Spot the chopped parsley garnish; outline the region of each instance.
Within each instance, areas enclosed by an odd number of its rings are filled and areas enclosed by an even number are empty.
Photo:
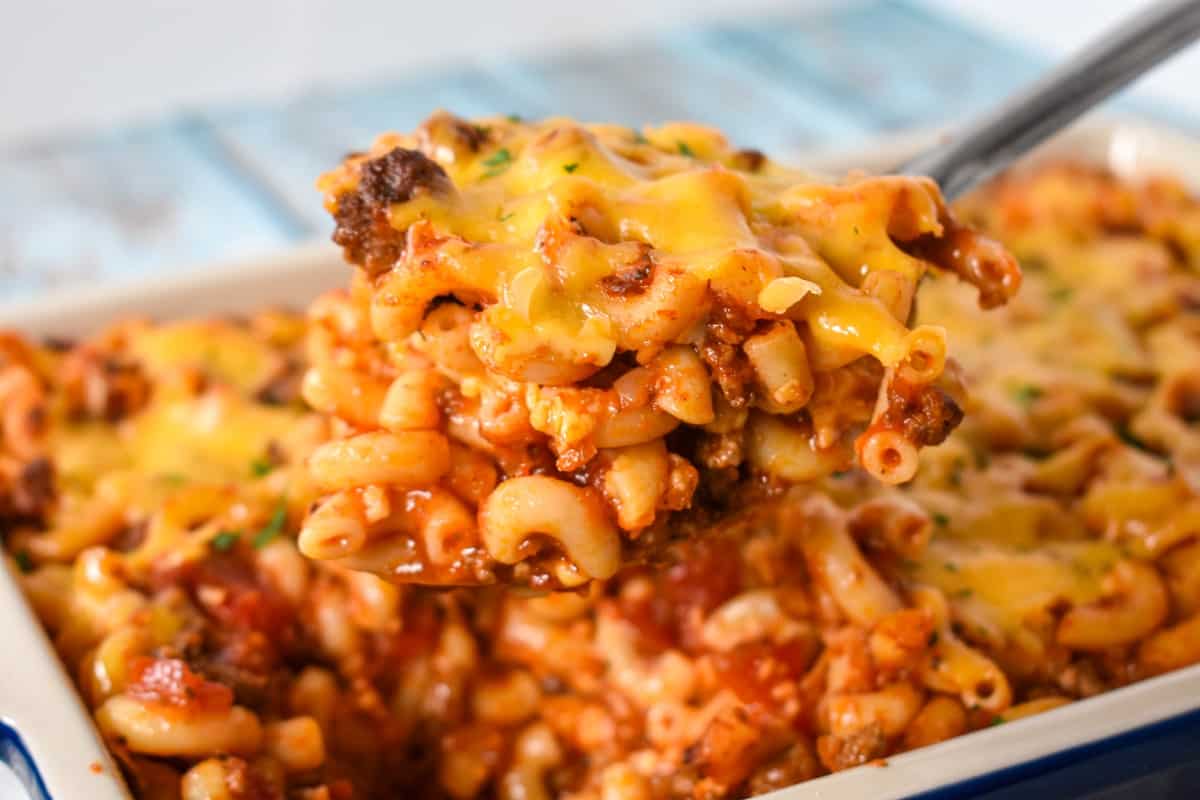
[[[255,477],[262,477],[267,475],[273,471],[275,467],[274,463],[268,459],[264,458],[259,458],[252,461],[250,467],[251,474]]]
[[[966,462],[962,458],[958,458],[952,463],[949,479],[950,484],[955,487],[960,487],[962,484],[963,473],[966,467]]]
[[[685,141],[677,141],[678,152],[682,155],[691,158],[695,158],[695,153]]]
[[[944,562],[943,566],[946,571],[956,573],[960,570],[957,564],[951,561],[946,561],[948,562]]]
[[[477,124],[473,126],[473,127],[478,136],[482,139],[486,139],[489,135],[491,130],[489,126]]]
[[[286,500],[281,498],[271,517],[263,528],[255,534],[252,544],[255,549],[261,549],[275,539],[284,529],[287,519],[287,509]]]
[[[514,216],[514,212],[509,213],[498,216],[498,222],[506,222]]]
[[[28,574],[34,570],[35,565],[31,556],[28,551],[21,550],[14,553],[13,557],[17,566],[23,574]]]
[[[936,512],[931,515],[933,520],[937,526],[942,527],[948,526],[950,519],[945,513]]]
[[[579,166],[579,162],[573,162],[564,165],[563,169],[566,173],[570,174],[576,171]]]
[[[210,547],[217,552],[226,552],[233,548],[242,535],[241,531],[234,531],[222,530],[210,540]]]
[[[1030,384],[1024,384],[1014,389],[1013,394],[1014,400],[1027,409],[1030,405],[1044,395],[1044,390],[1037,386]]]
[[[1074,291],[1072,288],[1066,287],[1061,287],[1050,292],[1050,298],[1053,302],[1060,303],[1064,303],[1070,300],[1073,295]]]
[[[973,590],[969,588],[962,588],[954,593],[954,596],[960,599],[965,599],[971,597],[973,594]]]
[[[1125,426],[1121,426],[1117,428],[1117,434],[1121,441],[1134,448],[1146,452],[1151,452],[1149,448],[1143,443]]]
[[[506,115],[506,119],[510,122],[515,123],[520,123],[524,120],[521,115],[515,113],[511,113]]]
[[[513,159],[510,151],[506,148],[501,148],[492,155],[482,161],[483,166],[490,167],[483,177],[493,177],[500,174],[507,169]]]
[[[642,132],[636,129],[632,129],[632,134],[634,142],[638,144],[644,145],[649,144],[649,140],[644,136]]]
[[[500,166],[509,163],[512,159],[510,151],[506,148],[501,148],[482,162],[484,166],[493,167]]]
[[[995,716],[988,725],[992,726],[996,726],[1002,724],[1006,721],[1003,717],[999,716]]]

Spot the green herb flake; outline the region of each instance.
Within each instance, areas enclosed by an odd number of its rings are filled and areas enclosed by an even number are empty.
[[[287,509],[286,500],[281,498],[271,517],[265,526],[255,534],[252,544],[255,549],[261,549],[275,539],[283,530],[287,521]]]
[[[505,222],[511,219],[515,215],[514,212],[509,212],[511,213],[503,214],[498,216],[498,222]]]
[[[677,141],[678,152],[685,157],[694,158],[696,157],[694,152],[686,142],[682,141]]]
[[[1052,301],[1056,303],[1066,303],[1071,299],[1074,293],[1074,289],[1067,287],[1061,287],[1050,292],[1049,296]]]
[[[266,458],[258,458],[251,461],[250,470],[253,477],[263,477],[271,473],[275,468],[275,464]]]
[[[1004,723],[1007,721],[1001,716],[995,716],[988,725],[993,727]]]
[[[14,561],[19,569],[23,574],[29,574],[34,570],[35,566],[34,562],[29,552],[25,550],[20,550],[13,554]]]
[[[966,468],[965,460],[961,458],[957,458],[952,464],[949,479],[950,484],[954,487],[961,487],[963,478],[963,474]]]
[[[1117,434],[1121,441],[1127,445],[1143,452],[1152,452],[1147,446],[1136,437],[1128,427],[1124,426],[1120,426],[1117,430]]]
[[[641,131],[633,128],[631,131],[634,142],[640,145],[646,145],[650,144],[649,140],[645,137]]]
[[[1028,408],[1044,394],[1044,390],[1037,386],[1030,384],[1024,384],[1013,390],[1013,399],[1019,404],[1026,408]]]
[[[236,531],[222,530],[209,541],[210,546],[214,551],[221,552],[227,552],[233,548],[242,535],[242,531]]]
[[[573,162],[564,165],[563,170],[568,174],[574,173],[579,167],[579,162]]]
[[[482,162],[483,166],[494,167],[501,166],[509,163],[513,160],[510,151],[506,148],[501,148]]]
[[[507,114],[505,118],[510,122],[516,124],[523,122],[523,119],[521,115],[515,113]]]
[[[961,599],[965,599],[971,597],[973,594],[973,590],[969,588],[963,588],[958,590],[954,593],[954,597]]]
[[[477,124],[473,126],[473,127],[478,136],[482,139],[486,139],[490,135],[491,129],[489,126]]]
[[[480,163],[489,168],[483,175],[487,178],[494,177],[504,172],[510,165],[513,159],[511,152],[506,148],[501,148]]]
[[[944,528],[948,526],[950,521],[948,515],[940,512],[935,512],[931,515],[932,519],[937,526]]]
[[[164,473],[159,476],[159,479],[170,486],[181,486],[187,483],[187,476],[182,473]]]
[[[943,563],[943,568],[948,572],[956,573],[960,570],[956,563],[949,561]]]

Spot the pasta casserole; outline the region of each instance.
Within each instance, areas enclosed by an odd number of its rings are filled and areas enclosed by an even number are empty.
[[[713,129],[682,123],[639,132],[613,126],[582,126],[561,118],[532,124],[498,117],[473,124],[440,111],[411,135],[382,135],[369,153],[355,154],[319,181],[337,225],[334,236],[355,268],[352,289],[324,297],[314,306],[304,398],[337,421],[334,439],[312,455],[312,479],[327,495],[305,523],[299,539],[302,553],[405,582],[464,585],[504,582],[546,589],[611,577],[623,563],[653,560],[671,540],[707,530],[715,517],[789,484],[810,482],[857,462],[876,479],[895,485],[913,477],[920,447],[940,443],[961,419],[961,389],[947,365],[944,330],[934,324],[908,325],[918,284],[931,266],[975,284],[983,307],[1001,305],[1020,285],[1017,263],[998,244],[956,222],[933,183],[922,178],[858,176],[834,185],[772,163],[756,152],[732,150]]]
[[[80,342],[33,342],[13,333],[0,337],[0,521],[7,559],[138,800],[360,800],[397,797],[598,800],[713,800],[754,795],[1002,724],[1200,661],[1200,201],[1168,178],[1133,183],[1087,166],[1052,164],[1004,178],[957,208],[959,216],[1004,242],[1024,265],[1025,287],[1005,308],[980,313],[973,289],[947,277],[926,278],[915,328],[937,319],[962,365],[965,420],[940,446],[923,449],[915,479],[892,486],[855,467],[774,490],[713,520],[703,535],[675,540],[661,566],[635,564],[569,592],[539,593],[502,585],[444,588],[397,584],[337,559],[308,559],[300,552],[306,513],[329,493],[307,466],[326,446],[347,441],[348,423],[302,400],[320,394],[305,373],[314,344],[356,342],[367,286],[320,300],[307,317],[267,310],[244,320],[122,321]],[[456,498],[495,486],[484,468],[441,476]],[[429,490],[407,501],[415,514],[439,495]],[[478,453],[455,438],[451,454]]]

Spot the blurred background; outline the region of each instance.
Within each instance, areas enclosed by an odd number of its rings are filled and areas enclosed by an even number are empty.
[[[736,142],[800,162],[815,150],[852,146],[878,135],[910,128],[950,126],[1016,88],[1095,33],[1146,3],[1133,0],[860,0],[605,0],[510,0],[486,3],[247,0],[110,0],[104,3],[45,0],[5,6],[0,42],[6,63],[0,86],[0,302],[15,301],[58,287],[113,281],[258,253],[326,235],[329,229],[312,181],[321,172],[386,129],[409,129],[437,106],[468,116],[510,112],[532,117],[556,114],[635,125],[688,117],[720,126]],[[1200,117],[1200,52],[1174,61],[1117,100],[1113,110],[1148,115],[1194,130]]]

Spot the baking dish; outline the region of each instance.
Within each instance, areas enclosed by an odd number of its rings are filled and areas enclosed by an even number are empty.
[[[871,765],[820,778],[773,794],[777,798],[840,797],[904,797],[932,792],[946,795],[973,794],[1112,744],[1124,742],[1200,711],[1200,665],[1027,719],[972,734],[889,760],[886,765]],[[0,578],[0,620],[6,623],[8,651],[0,684],[0,757],[11,765],[35,798],[117,798],[126,796],[115,767],[105,752],[67,678],[8,574]],[[346,273],[332,247],[309,245],[252,262],[217,266],[122,287],[86,289],[17,306],[0,307],[0,325],[35,335],[73,336],[95,329],[116,316],[143,315],[164,318],[247,311],[265,305],[302,306],[321,289],[343,284]],[[1177,133],[1142,121],[1114,119],[1084,124],[1059,138],[1048,148],[1105,164],[1126,176],[1166,170],[1200,187],[1200,145]],[[820,171],[837,172],[852,166],[884,170],[938,139],[938,132],[920,132],[881,140],[855,152],[794,159]]]

